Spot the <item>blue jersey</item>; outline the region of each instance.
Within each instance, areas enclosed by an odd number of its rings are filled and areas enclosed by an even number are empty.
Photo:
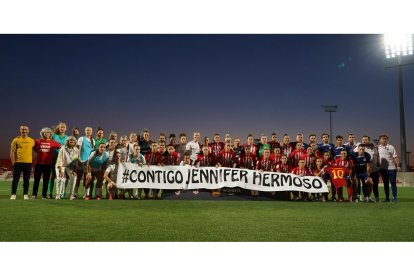
[[[81,162],[86,162],[88,159],[93,149],[93,139],[90,140],[85,136],[79,138],[77,145],[80,146],[80,158]]]
[[[52,136],[52,140],[56,141],[57,142],[63,146],[64,146],[68,137],[67,135],[63,135],[63,136],[57,134],[53,134]],[[57,158],[58,154],[60,149],[55,149],[55,151],[53,153],[54,158]]]
[[[101,155],[97,155],[96,152],[92,152],[88,160],[89,160],[89,164],[91,168],[95,169],[99,169],[100,168],[105,164],[109,157],[109,156],[108,152],[105,152]]]
[[[351,148],[349,146],[343,145],[341,146],[335,146],[333,152],[334,150],[334,155],[335,159],[340,157],[340,153],[342,150],[346,150],[347,154],[347,156],[350,156],[351,154]]]
[[[358,153],[354,152],[353,151],[352,158],[353,162],[354,160],[355,173],[356,175],[363,174],[367,172],[367,164],[370,162],[371,158],[369,154],[365,152],[363,156],[359,156]]]
[[[319,144],[317,149],[323,154],[325,152],[329,152],[332,158],[333,157],[335,156],[334,149],[335,146],[333,144],[327,143],[329,144]]]

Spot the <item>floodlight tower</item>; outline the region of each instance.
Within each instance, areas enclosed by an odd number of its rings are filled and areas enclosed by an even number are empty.
[[[338,105],[322,105],[322,106],[325,110],[325,112],[329,112],[330,114],[330,142],[332,145],[332,135],[333,137],[332,131],[333,127],[331,126],[333,126],[332,121],[332,112],[336,112],[338,107]]]
[[[404,110],[403,87],[403,76],[402,69],[404,65],[414,64],[413,46],[413,42],[414,38],[413,34],[391,34],[389,35],[384,35],[385,51],[385,67],[387,68],[398,67],[399,71],[399,100],[400,122],[400,133],[401,155],[401,170],[405,173],[407,170],[407,155],[406,144],[405,121]]]

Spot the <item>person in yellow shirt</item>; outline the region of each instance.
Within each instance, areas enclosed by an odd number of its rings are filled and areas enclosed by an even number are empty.
[[[24,200],[28,200],[29,183],[30,175],[32,167],[32,152],[35,145],[35,141],[32,138],[28,137],[29,127],[23,124],[20,128],[20,135],[13,140],[11,144],[10,157],[13,167],[13,173],[12,190],[10,199],[15,201],[19,179],[22,172],[23,174],[23,190]]]

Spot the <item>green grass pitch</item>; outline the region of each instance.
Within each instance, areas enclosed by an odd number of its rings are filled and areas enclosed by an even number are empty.
[[[186,241],[198,242],[205,241],[261,241],[265,242],[284,241],[414,241],[414,188],[399,188],[399,200],[398,204],[388,203],[287,202],[283,201],[167,200],[113,200],[90,201],[78,200],[34,200],[24,201],[22,194],[22,182],[19,183],[18,198],[15,202],[10,200],[10,181],[2,181],[0,185],[0,241]],[[380,197],[384,197],[382,187]]]

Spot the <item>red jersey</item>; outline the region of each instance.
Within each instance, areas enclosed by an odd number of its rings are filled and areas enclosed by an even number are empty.
[[[299,150],[301,151],[295,150],[294,150],[289,157],[291,163],[293,167],[297,167],[300,159],[303,159],[304,156],[308,154],[307,153],[305,150]]]
[[[273,152],[274,152],[275,147],[276,148],[280,148],[280,143],[275,141],[271,141],[267,143],[270,145],[270,151]]]
[[[335,161],[334,165],[338,166],[342,166],[348,169],[351,174],[352,170],[352,169],[354,165],[353,160],[349,159],[343,160],[339,157],[340,158],[335,159]]]
[[[311,168],[315,166],[315,162],[316,160],[315,156],[309,156],[308,154],[304,154],[306,155],[301,158],[305,161],[305,165],[307,168]]]
[[[220,142],[216,143],[212,143],[210,144],[211,150],[211,151],[213,155],[216,159],[219,157],[221,151],[224,150],[225,144],[223,142]]]
[[[305,168],[301,169],[300,167],[296,167],[290,172],[293,174],[300,176],[307,176],[309,175],[309,171]]]
[[[213,154],[210,153],[206,156],[202,154],[201,154],[197,156],[197,160],[195,161],[194,166],[205,167],[210,167],[215,166],[215,159],[213,155]]]
[[[331,181],[332,183],[335,187],[337,189],[341,187],[343,187],[347,185],[347,182],[346,177],[349,176],[349,172],[348,168],[344,167],[345,166],[337,165],[335,164],[329,168],[329,172],[331,176]]]
[[[251,153],[250,155],[247,155],[244,153],[240,156],[239,163],[240,168],[251,169],[255,169],[256,164],[257,160],[256,161],[256,156]]]
[[[221,151],[219,155],[218,162],[219,163],[222,165],[220,166],[232,168],[234,164],[237,164],[237,160],[235,156],[234,152],[230,151],[231,152],[225,152],[224,150],[222,151]]]
[[[154,152],[156,153],[151,152],[147,152],[145,155],[145,160],[146,158],[147,165],[160,165],[162,163],[161,156],[160,152]]]
[[[288,144],[282,144],[281,147],[281,154],[283,155],[290,156],[293,151],[293,148]]]
[[[177,152],[173,152],[171,155],[167,150],[162,156],[162,164],[168,166],[180,165],[179,164],[179,157]]]
[[[256,165],[256,169],[259,170],[267,171],[269,172],[273,170],[274,164],[270,157],[266,159],[263,157],[262,157],[257,161]]]
[[[35,140],[35,146],[34,148],[37,153],[36,158],[36,164],[52,165],[53,163],[53,153],[55,149],[59,149],[61,146],[61,144],[54,140],[50,139],[51,140],[37,139],[39,140]]]
[[[283,173],[289,173],[291,171],[290,166],[286,163],[287,164],[280,163],[275,166],[276,168],[276,172]]]
[[[256,145],[252,144],[250,146],[251,154],[255,155],[256,156],[257,156],[258,148]],[[244,148],[249,144],[244,144],[243,146]]]
[[[280,154],[276,156],[275,153],[271,153],[273,154],[270,154],[270,157],[274,163],[275,164],[281,163],[280,162],[282,155]]]

